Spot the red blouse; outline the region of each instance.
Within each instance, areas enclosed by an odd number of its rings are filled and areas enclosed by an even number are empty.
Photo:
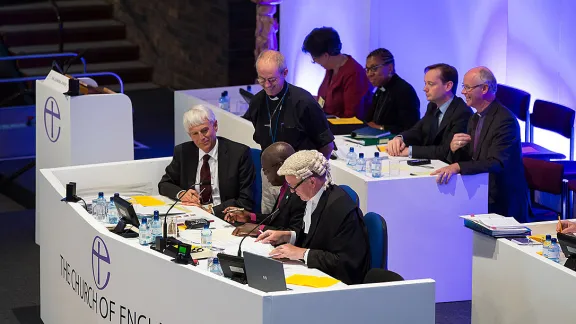
[[[334,115],[341,118],[347,118],[356,116],[360,119],[364,119],[366,113],[371,103],[372,93],[372,87],[366,75],[365,69],[356,61],[351,56],[347,55],[348,59],[340,69],[333,79],[333,70],[327,70],[323,81],[318,91],[318,96],[323,98],[325,102],[323,108],[324,112],[329,115]]]

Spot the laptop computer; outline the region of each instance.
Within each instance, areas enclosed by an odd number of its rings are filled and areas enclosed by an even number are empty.
[[[286,282],[284,270],[282,262],[245,251],[243,252],[244,258],[244,263],[248,285],[253,288],[266,292],[284,291],[289,290],[286,285]]]
[[[252,93],[242,88],[240,88],[239,91],[240,94],[246,102],[246,103],[250,104],[251,101],[254,96]]]
[[[233,280],[242,284],[247,284],[247,281],[245,271],[244,258],[236,256],[222,253],[218,253],[217,256],[223,273],[225,277]]]

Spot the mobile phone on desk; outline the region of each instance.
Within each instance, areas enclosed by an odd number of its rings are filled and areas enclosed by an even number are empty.
[[[429,159],[413,159],[407,161],[407,164],[411,166],[418,166],[431,164],[431,160]]]

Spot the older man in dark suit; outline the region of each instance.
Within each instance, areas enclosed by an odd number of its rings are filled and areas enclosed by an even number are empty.
[[[267,230],[258,237],[257,241],[278,246],[270,252],[271,256],[281,259],[302,260],[310,268],[316,268],[347,284],[358,284],[362,282],[370,266],[370,254],[368,236],[361,211],[358,206],[344,190],[336,185],[331,184],[328,162],[321,153],[311,150],[297,152],[288,158],[278,171],[278,175],[284,175],[288,186],[292,192],[296,193],[306,204],[302,227],[298,230],[286,231]]]
[[[218,126],[215,116],[209,108],[198,104],[185,113],[183,123],[192,141],[183,143],[175,147],[172,161],[166,168],[166,172],[158,184],[160,194],[174,199],[178,198],[186,205],[204,206],[208,210],[213,209],[215,215],[222,218],[222,211],[230,205],[252,210],[254,204],[253,197],[253,185],[255,178],[255,171],[249,147],[216,135]]]
[[[452,175],[459,173],[465,175],[483,173],[489,173],[488,212],[514,217],[521,222],[527,222],[530,206],[527,184],[525,178],[522,160],[521,141],[518,123],[515,116],[495,98],[497,87],[497,82],[492,72],[487,67],[476,67],[465,74],[462,93],[466,98],[467,104],[475,108],[478,112],[469,120],[467,134],[455,134],[450,145],[449,161],[455,163],[431,173],[438,175],[437,182],[442,183],[447,183]]]
[[[465,133],[469,118],[473,115],[472,111],[461,98],[455,97],[458,80],[458,71],[450,65],[441,63],[432,65],[425,68],[424,91],[429,102],[425,116],[412,127],[398,136],[388,143],[387,152],[392,156],[400,156],[416,158],[436,159],[446,161],[450,148],[450,143],[455,133]]]

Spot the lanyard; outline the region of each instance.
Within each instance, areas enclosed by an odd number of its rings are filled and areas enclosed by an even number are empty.
[[[272,139],[272,143],[276,143],[278,125],[279,117],[280,116],[283,105],[283,101],[288,90],[288,87],[287,87],[279,103],[276,107],[271,116],[269,107],[268,98],[265,99],[267,108],[266,110],[268,114],[269,120],[269,135],[270,135]],[[276,117],[275,128],[273,133],[272,131],[272,118],[276,112],[278,110],[278,113]]]

